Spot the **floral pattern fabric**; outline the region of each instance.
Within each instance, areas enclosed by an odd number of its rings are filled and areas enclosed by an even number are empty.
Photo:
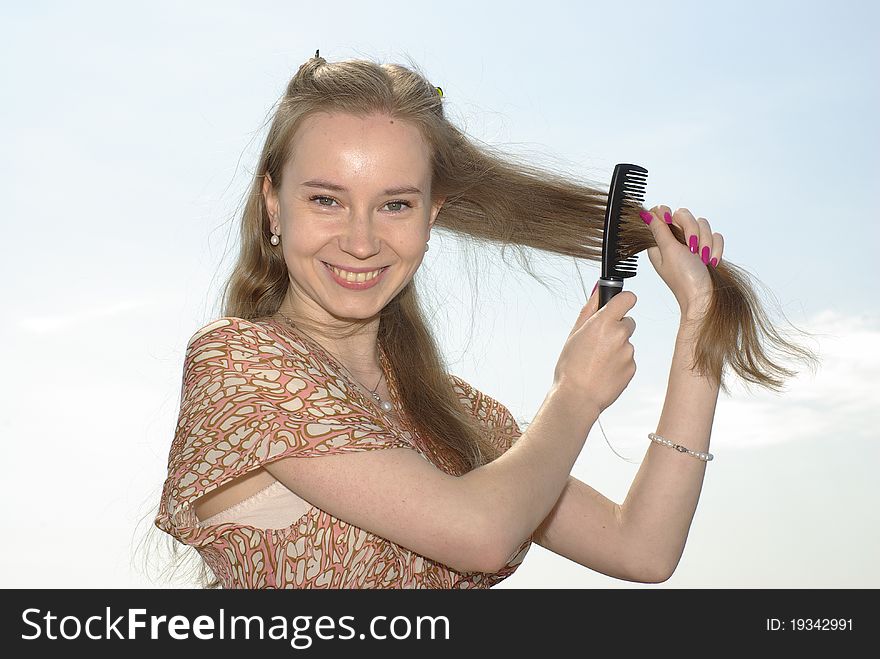
[[[460,572],[340,519],[315,506],[285,529],[265,529],[234,522],[200,525],[192,505],[198,498],[273,460],[291,456],[312,457],[348,452],[400,447],[415,450],[438,467],[452,474],[451,465],[423,449],[422,439],[414,429],[400,428],[360,390],[348,384],[337,362],[306,335],[276,321],[223,317],[199,329],[189,341],[185,357],[180,409],[155,525],[181,542],[194,547],[225,588],[489,588],[512,574],[523,560],[533,541],[528,537],[507,564],[497,573]],[[504,427],[504,451],[522,434],[507,408],[450,373],[453,388],[466,408],[487,424]],[[379,352],[393,398],[395,386],[386,355]]]

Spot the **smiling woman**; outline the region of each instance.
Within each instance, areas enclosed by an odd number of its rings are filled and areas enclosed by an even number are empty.
[[[387,114],[377,113],[360,116],[337,111],[314,113],[303,118],[289,140],[290,155],[278,173],[267,172],[261,188],[272,235],[278,239],[290,281],[286,297],[276,312],[297,319],[341,355],[369,378],[379,374],[375,345],[380,312],[407,284],[421,263],[429,234],[444,199],[430,199],[431,181],[430,150],[418,129],[407,121],[393,121]],[[312,194],[314,189],[335,194]]]
[[[180,411],[155,525],[200,555],[206,584],[235,588],[488,588],[514,573],[533,541],[592,569],[629,581],[656,582],[668,578],[681,553],[700,490],[705,463],[654,442],[626,502],[620,506],[568,475],[598,414],[617,398],[634,373],[630,292],[620,293],[600,310],[592,294],[562,350],[551,391],[524,433],[506,407],[446,370],[414,282],[435,226],[479,245],[515,246],[528,267],[528,248],[599,261],[607,190],[532,167],[472,142],[444,116],[445,97],[416,69],[357,60],[330,63],[316,54],[291,79],[271,123],[241,217],[241,253],[224,293],[224,316],[196,329],[186,348]],[[792,372],[771,360],[764,344],[809,361],[809,352],[784,340],[767,321],[745,274],[721,255],[720,234],[682,208],[651,226],[632,208],[623,217],[622,237],[633,253],[648,250],[652,263],[680,300],[683,317],[661,429],[686,446],[705,452],[724,365],[767,388],[779,388]],[[684,242],[686,232],[704,246],[699,264]]]

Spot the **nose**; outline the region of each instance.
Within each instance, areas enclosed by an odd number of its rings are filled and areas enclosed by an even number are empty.
[[[381,245],[374,221],[368,212],[352,213],[347,223],[344,231],[340,238],[341,249],[364,261],[379,252]]]

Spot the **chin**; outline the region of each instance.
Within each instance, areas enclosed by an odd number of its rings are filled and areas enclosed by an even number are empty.
[[[364,323],[378,318],[381,310],[371,313],[360,313],[356,311],[350,312],[343,311],[335,312],[327,308],[327,312],[337,321],[348,323]]]

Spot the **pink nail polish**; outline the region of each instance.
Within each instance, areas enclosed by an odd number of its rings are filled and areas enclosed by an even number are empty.
[[[716,258],[712,258],[710,262],[712,266],[717,268],[718,259]]]
[[[596,289],[598,286],[599,281],[597,279],[596,285],[595,283],[594,287],[591,292],[591,297],[594,292],[595,294]]]
[[[698,239],[696,235],[691,235],[689,240],[690,250],[693,254],[697,254],[698,243]]]
[[[640,211],[640,215],[644,222],[649,225],[653,217],[651,213],[646,211]]]
[[[672,223],[672,219],[670,214],[668,211],[664,213],[664,219],[668,225]]]
[[[704,264],[708,264],[709,262],[709,258],[710,250],[708,246],[704,246],[702,250],[701,257],[702,260]]]

